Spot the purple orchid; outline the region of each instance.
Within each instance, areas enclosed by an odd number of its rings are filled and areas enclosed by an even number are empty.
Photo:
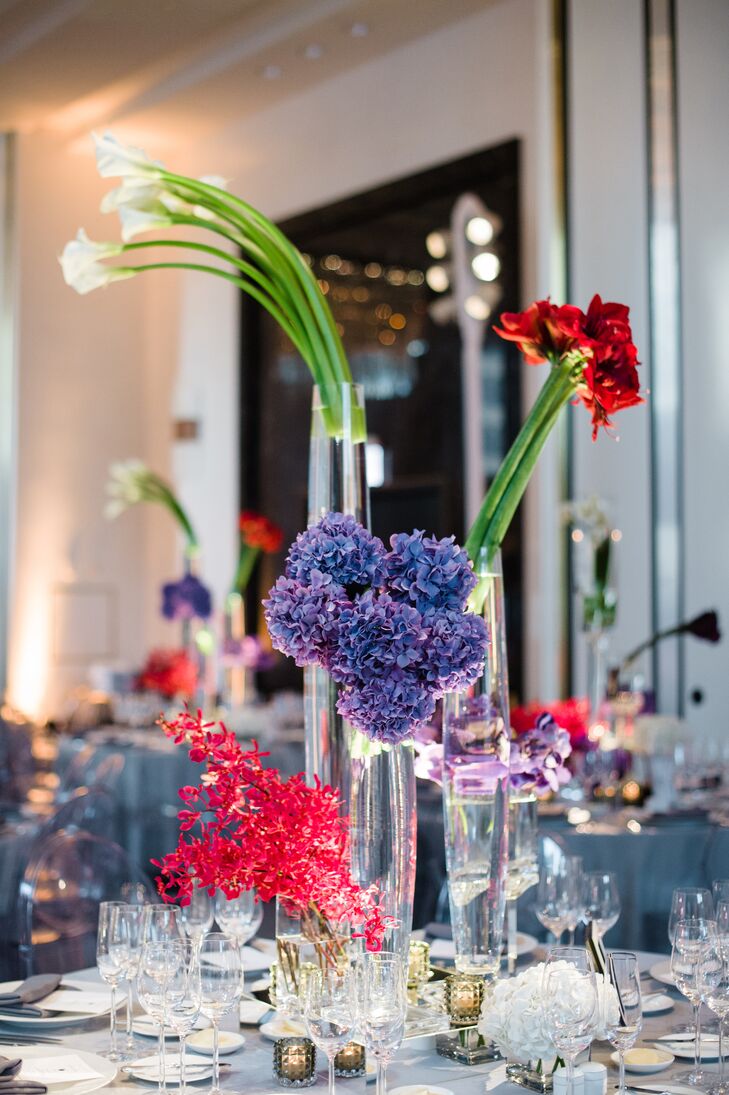
[[[521,735],[511,746],[510,777],[512,787],[516,790],[534,793],[537,797],[558,791],[561,786],[569,781],[570,773],[565,764],[572,750],[568,731],[560,728],[552,716],[546,712],[540,715],[533,730]]]
[[[190,620],[197,618],[204,620],[210,617],[212,610],[212,599],[209,590],[197,577],[191,574],[186,574],[181,580],[162,585],[162,615],[166,618],[172,620]]]

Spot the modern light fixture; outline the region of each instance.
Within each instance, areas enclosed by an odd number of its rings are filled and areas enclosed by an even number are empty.
[[[434,292],[443,293],[449,288],[450,280],[448,273],[445,267],[441,265],[433,265],[426,270],[425,278],[428,285]]]
[[[448,251],[448,233],[441,230],[434,230],[429,233],[426,238],[426,248],[430,256],[437,260],[445,258]]]
[[[486,321],[491,313],[491,307],[483,297],[478,294],[472,294],[465,299],[464,304],[464,308],[466,312],[471,318],[482,321]]]
[[[487,246],[500,231],[502,227],[501,219],[489,211],[488,216],[475,216],[468,221],[465,227],[465,233],[467,240],[477,246]]]
[[[473,272],[480,280],[488,282],[494,281],[499,275],[501,268],[500,260],[496,254],[491,251],[485,250],[476,254],[473,258],[471,264]]]

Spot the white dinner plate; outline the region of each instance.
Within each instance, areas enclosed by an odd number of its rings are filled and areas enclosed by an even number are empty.
[[[48,1016],[36,1017],[5,1015],[0,1016],[0,1026],[7,1024],[24,1028],[42,1029],[85,1024],[88,1020],[108,1015],[111,1009],[111,995],[104,985],[94,982],[68,979],[64,978],[59,990],[74,988],[108,997],[108,1004],[101,1010],[96,1009],[87,1011],[59,1012]],[[0,984],[0,993],[14,992],[22,982],[17,980]],[[32,1006],[43,1009],[45,1005],[43,999]],[[125,1001],[120,998],[117,1009],[124,1006]]]
[[[186,1044],[190,1051],[205,1056],[213,1056],[213,1031],[211,1027],[194,1033],[188,1036]],[[246,1039],[241,1033],[225,1030],[219,1030],[219,1055],[227,1055],[239,1051],[245,1043]]]
[[[274,1040],[285,1037],[298,1037],[306,1035],[306,1028],[304,1023],[300,1021],[287,1018],[275,1018],[259,1027],[260,1034],[264,1037],[270,1040]]]
[[[430,1084],[423,1083],[400,1086],[390,1091],[390,1095],[453,1095],[453,1090],[447,1088]]]
[[[626,1051],[625,1058],[625,1065],[626,1071],[637,1074],[652,1074],[660,1072],[670,1067],[674,1060],[674,1054],[668,1050],[660,1049],[654,1049],[650,1047],[651,1051],[661,1056],[661,1060],[650,1063],[640,1063],[633,1061],[631,1064],[631,1054],[635,1051],[631,1050]],[[609,1057],[614,1064],[619,1065],[619,1056],[617,1052],[613,1052]]]
[[[671,972],[670,959],[664,959],[650,967],[649,973],[655,980],[675,988],[675,981]]]
[[[694,1061],[694,1050],[693,1041],[664,1043],[669,1051],[678,1059]],[[700,1058],[701,1062],[718,1060],[719,1054],[719,1045],[718,1038],[708,1038],[702,1037],[700,1045]],[[729,1055],[729,1046],[724,1053],[725,1060]]]
[[[133,1033],[145,1037],[158,1039],[159,1035],[159,1024],[148,1015],[140,1015],[133,1018],[132,1027]],[[179,1036],[176,1030],[170,1026],[166,1026],[164,1033],[165,1040],[177,1040]],[[201,1016],[196,1022],[193,1029],[198,1030],[202,1030],[210,1027],[210,1021]]]
[[[667,995],[663,993],[649,993],[642,996],[642,1009],[644,1014],[657,1014],[669,1011],[674,1007],[674,1001]]]
[[[95,1072],[96,1076],[88,1078],[54,1082],[46,1073],[43,1080],[53,1095],[60,1095],[64,1092],[73,1091],[73,1095],[84,1095],[104,1087],[113,1081],[117,1073],[117,1063],[95,1054],[58,1045],[25,1045],[17,1048],[17,1054],[12,1054],[13,1047],[4,1047],[4,1053],[12,1056],[16,1055],[27,1061],[45,1058],[56,1059],[64,1057],[80,1059],[86,1069]],[[19,1076],[23,1076],[22,1068]]]
[[[239,1020],[241,1025],[246,1025],[257,1026],[261,1021],[271,1010],[271,1006],[261,1001],[249,999],[245,999],[240,1001],[239,1014]]]
[[[160,1079],[159,1058],[156,1054],[134,1060],[132,1064],[125,1066],[123,1070],[126,1074],[144,1082],[158,1084]],[[186,1084],[198,1083],[211,1079],[213,1072],[212,1064],[202,1061],[191,1054],[186,1056]],[[179,1055],[175,1053],[167,1053],[165,1057],[165,1078],[167,1087],[180,1087],[180,1080]]]
[[[453,941],[449,939],[435,939],[430,944],[430,954],[431,960],[446,959],[451,959],[455,957],[455,946]],[[532,953],[538,947],[538,940],[534,937],[525,933],[517,932],[516,942],[517,946],[516,951],[518,957]],[[506,953],[506,944],[503,951]]]

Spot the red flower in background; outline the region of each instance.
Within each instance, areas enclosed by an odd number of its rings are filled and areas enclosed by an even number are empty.
[[[532,303],[523,313],[503,313],[500,318],[502,326],[493,328],[504,340],[516,342],[529,364],[540,364],[548,360],[558,360],[578,343],[582,330],[581,326],[584,316],[580,309],[570,305],[556,306],[547,299]]]
[[[168,698],[178,696],[189,699],[193,694],[197,685],[197,667],[184,649],[156,649],[151,652],[137,679],[137,688],[141,690],[155,691]]]
[[[240,532],[243,543],[252,548],[256,548],[266,553],[276,553],[281,546],[283,538],[283,532],[280,527],[266,517],[253,511],[244,511],[241,515],[239,521]]]
[[[584,747],[588,740],[587,736],[589,713],[589,699],[573,697],[568,699],[546,703],[533,702],[511,709],[511,726],[517,736],[532,731],[539,716],[545,712],[552,716],[558,726],[568,732],[573,749]]]
[[[369,950],[381,949],[383,933],[392,921],[381,910],[375,890],[362,891],[351,878],[348,818],[340,816],[338,794],[330,787],[308,786],[302,773],[283,781],[277,769],[263,767],[257,744],[245,752],[233,734],[186,712],[170,723],[159,720],[166,735],[188,746],[191,760],[207,765],[199,785],[183,787],[179,793],[186,807],[177,814],[181,822],[178,848],[154,864],[162,869],[157,888],[165,901],[179,898],[183,905],[188,903],[194,884],[211,891],[219,888],[229,899],[254,886],[263,902],[277,896],[291,913],[305,913],[313,908],[335,925],[345,918],[363,934]]]

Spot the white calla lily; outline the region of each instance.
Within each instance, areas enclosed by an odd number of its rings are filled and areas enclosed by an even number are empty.
[[[121,224],[121,233],[123,241],[128,242],[137,235],[167,227],[175,223],[173,218],[165,212],[161,205],[156,209],[147,210],[128,206],[121,206],[118,211]]]
[[[123,145],[108,132],[101,136],[92,134],[95,146],[97,169],[102,177],[159,177],[164,168],[161,163],[151,160],[143,150]]]
[[[116,187],[105,195],[100,204],[100,212],[105,213],[111,213],[129,205],[136,207],[145,206],[152,202],[159,202],[164,191],[157,180],[144,177],[127,177]]]
[[[80,293],[84,294],[117,280],[121,280],[133,276],[135,271],[129,268],[108,266],[103,260],[122,254],[123,248],[121,244],[103,243],[90,240],[83,229],[79,229],[76,238],[67,243],[59,259],[66,283]]]

